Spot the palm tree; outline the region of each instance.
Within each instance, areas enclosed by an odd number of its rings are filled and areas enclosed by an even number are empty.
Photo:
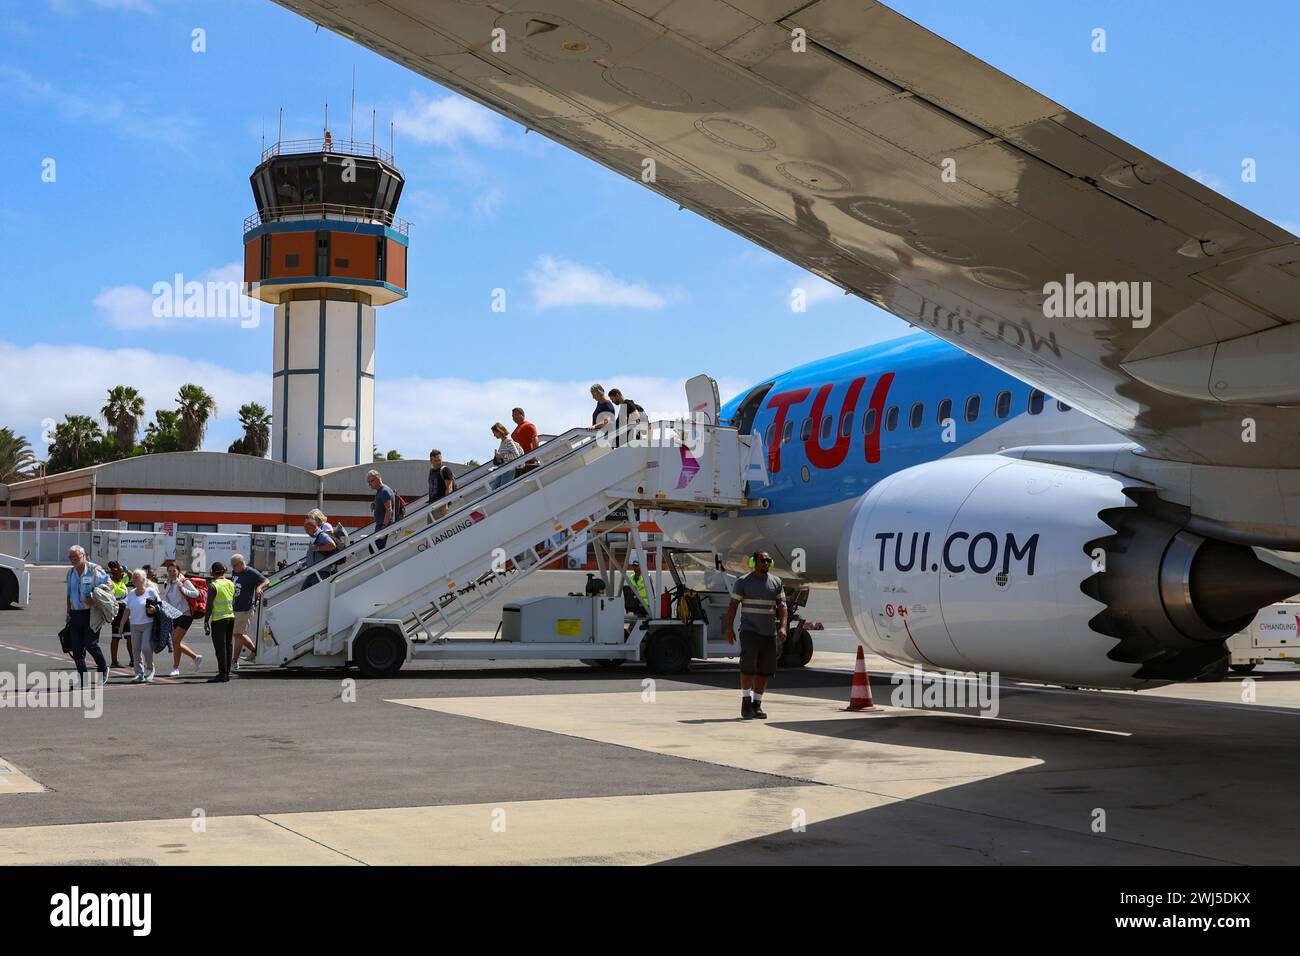
[[[146,453],[151,454],[179,451],[181,447],[180,440],[180,417],[178,412],[161,409],[155,409],[155,421],[147,426],[142,444]]]
[[[0,482],[16,482],[32,477],[35,473],[37,462],[29,442],[24,436],[17,436],[10,427],[0,427]]]
[[[134,387],[118,385],[108,390],[108,401],[100,411],[104,419],[115,431],[121,452],[128,457],[134,448],[140,420],[145,415],[145,403],[143,398]]]
[[[218,411],[215,399],[200,386],[192,384],[184,384],[179,389],[177,399],[177,408],[180,420],[181,451],[197,451],[203,440],[209,417],[215,417]]]
[[[49,451],[48,474],[83,468],[95,463],[97,447],[103,436],[101,429],[93,418],[83,415],[66,415],[64,421],[55,426]]]
[[[242,453],[258,457],[266,457],[269,447],[270,437],[271,417],[264,406],[254,401],[241,406],[239,410],[239,419],[244,431],[242,442]]]

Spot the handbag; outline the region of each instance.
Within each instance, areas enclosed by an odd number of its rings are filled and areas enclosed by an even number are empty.
[[[70,643],[70,636],[69,627],[65,625],[58,633],[58,636],[63,653],[67,654],[71,654]]]
[[[146,615],[151,618],[159,616],[159,603],[157,599],[151,598],[147,598],[145,604]]]
[[[161,615],[167,619],[173,621],[189,612],[173,605],[164,598],[160,597],[157,602],[157,608]]]

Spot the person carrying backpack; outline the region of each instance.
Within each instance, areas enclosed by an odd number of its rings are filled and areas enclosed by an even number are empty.
[[[372,507],[375,526],[375,534],[397,521],[397,496],[393,489],[384,483],[379,470],[371,469],[367,474],[367,483],[374,492]],[[387,536],[375,537],[375,547],[381,550],[386,546]]]
[[[167,677],[174,678],[180,676],[180,662],[183,654],[191,658],[195,672],[199,670],[203,657],[184,644],[183,638],[193,623],[195,615],[202,616],[206,611],[206,585],[202,593],[195,583],[203,579],[192,580],[182,575],[173,558],[163,562],[160,578],[162,597],[169,604],[185,612],[172,620],[171,640],[173,655],[173,668]]]

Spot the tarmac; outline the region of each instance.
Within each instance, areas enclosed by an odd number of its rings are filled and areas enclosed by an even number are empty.
[[[996,717],[968,710],[893,707],[897,665],[869,656],[877,711],[845,712],[856,645],[833,589],[814,591],[807,616],[824,624],[809,668],[780,672],[765,699],[768,721],[741,721],[734,663],[700,663],[678,678],[653,677],[636,664],[610,670],[558,663],[410,664],[394,678],[370,680],[354,672],[243,671],[229,684],[207,684],[213,664],[147,685],[109,684],[96,719],[66,691],[20,695],[10,688],[19,670],[57,676],[72,668],[54,636],[63,622],[62,569],[37,568],[32,607],[0,612],[0,706],[0,864],[523,864],[568,863],[1011,864],[1296,863],[1300,849],[1292,802],[1300,777],[1300,671],[1279,664],[1216,684],[1183,685],[1139,693],[1076,690],[1003,682]],[[581,590],[581,572],[540,572],[522,581],[506,598]],[[491,633],[498,608],[468,622],[473,637]],[[195,650],[210,653],[210,642],[196,635]]]

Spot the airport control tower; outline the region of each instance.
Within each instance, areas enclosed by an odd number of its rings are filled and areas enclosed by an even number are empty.
[[[374,438],[375,308],[405,297],[409,224],[394,217],[404,182],[389,153],[371,143],[332,140],[328,131],[323,140],[281,141],[265,150],[250,180],[258,211],[244,223],[244,277],[248,294],[275,305],[271,458],[313,470],[371,461]]]

